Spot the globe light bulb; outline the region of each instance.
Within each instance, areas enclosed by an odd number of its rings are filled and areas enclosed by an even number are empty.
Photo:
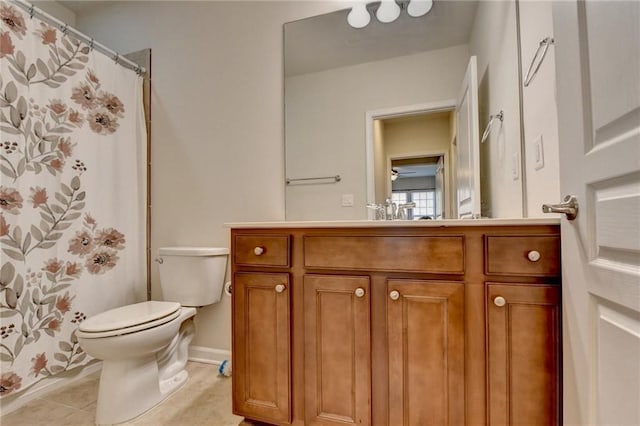
[[[392,22],[398,18],[400,14],[400,8],[397,3],[393,0],[382,0],[379,7],[376,12],[376,16],[379,21],[383,23],[388,23]]]
[[[419,17],[424,15],[428,13],[431,9],[433,5],[433,0],[410,0],[407,8],[407,12],[410,16],[415,17]]]
[[[371,18],[369,13],[366,7],[366,3],[357,3],[351,10],[347,16],[347,20],[350,26],[354,28],[362,28],[366,26],[370,22]]]

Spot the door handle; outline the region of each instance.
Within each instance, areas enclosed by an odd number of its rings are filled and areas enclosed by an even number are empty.
[[[572,195],[566,195],[562,203],[558,204],[543,204],[542,209],[543,213],[560,213],[565,214],[568,220],[573,220],[577,217],[578,211],[578,205],[577,198]]]

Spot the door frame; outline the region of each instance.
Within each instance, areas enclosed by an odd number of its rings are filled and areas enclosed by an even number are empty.
[[[375,165],[374,154],[375,150],[374,143],[374,120],[392,118],[429,113],[434,113],[448,111],[455,111],[457,104],[457,99],[448,99],[448,100],[419,104],[400,106],[374,110],[366,111],[365,116],[365,140],[366,162],[366,180],[367,204],[375,203]],[[368,217],[370,220],[375,219],[375,211],[368,209]],[[453,176],[453,171],[450,171],[450,176]]]
[[[428,151],[409,153],[400,155],[386,156],[387,171],[391,169],[393,160],[412,159],[426,157],[441,157],[445,166],[445,200],[443,208],[443,212],[446,218],[450,218],[450,207],[451,205],[450,200],[454,194],[447,194],[446,191],[448,191],[451,185],[451,178],[449,160],[449,153],[438,150],[433,151]],[[392,194],[392,183],[389,178],[386,183],[386,194]]]

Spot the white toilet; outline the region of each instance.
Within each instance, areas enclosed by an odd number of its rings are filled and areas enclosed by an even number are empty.
[[[167,247],[159,249],[160,280],[164,301],[149,301],[116,308],[89,318],[81,323],[76,332],[81,347],[90,355],[103,361],[97,405],[96,424],[113,424],[127,421],[145,412],[159,403],[186,382],[188,375],[185,369],[188,356],[188,347],[195,333],[193,318],[197,307],[217,303],[221,298],[229,250],[224,248]]]

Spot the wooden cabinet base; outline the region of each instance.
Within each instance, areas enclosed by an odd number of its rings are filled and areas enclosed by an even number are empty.
[[[350,228],[235,228],[231,230],[233,292],[232,297],[233,339],[233,413],[246,417],[241,426],[335,426],[339,425],[406,426],[438,425],[473,426],[531,424],[553,425],[560,423],[560,292],[559,225],[448,226],[445,220],[438,226]]]

